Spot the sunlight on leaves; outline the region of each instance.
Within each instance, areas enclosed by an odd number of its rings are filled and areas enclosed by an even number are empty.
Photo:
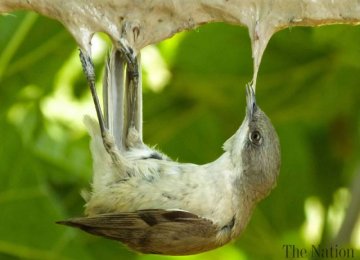
[[[359,250],[360,250],[360,215],[359,217],[353,233],[352,236],[351,240],[355,247]]]
[[[171,73],[168,68],[167,64],[161,55],[161,54],[155,46],[148,46],[143,48],[141,52],[142,62],[142,68],[145,74],[144,77],[145,83],[152,91],[156,92],[160,92],[165,86],[165,85],[169,83],[171,77]]]
[[[170,39],[166,39],[158,44],[158,47],[164,57],[166,61],[170,68],[176,61],[176,55],[179,47],[182,41],[182,40],[186,38],[188,34],[188,32],[181,32],[177,34],[176,34],[172,37]]]
[[[306,219],[304,224],[302,227],[302,235],[305,242],[309,245],[317,244],[321,241],[323,227],[324,223],[324,208],[319,199],[315,197],[311,197],[305,200],[304,206]]]
[[[338,231],[339,230],[344,218],[346,209],[348,207],[350,200],[350,193],[348,189],[346,188],[340,188],[334,193],[332,206],[331,204],[328,211],[327,219],[327,223],[331,236],[335,236],[335,235]]]
[[[82,76],[82,69],[78,57],[78,51],[76,50],[71,55],[57,74],[55,82],[55,90],[51,96],[47,96],[41,103],[41,108],[44,115],[47,119],[51,121],[55,120],[63,122],[75,131],[79,131],[84,132],[85,128],[82,122],[82,119],[85,114],[93,114],[93,107],[89,93],[81,99],[76,98],[73,96],[72,89],[75,81],[80,76]],[[58,134],[53,133],[54,138]]]

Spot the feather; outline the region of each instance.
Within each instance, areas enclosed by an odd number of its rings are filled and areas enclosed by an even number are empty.
[[[179,255],[184,255],[198,253],[212,249],[220,246],[215,239],[218,228],[209,220],[186,211],[174,210],[150,209],[152,210],[140,210],[135,212],[121,213],[103,214],[89,217],[75,218],[58,222],[56,223],[79,228],[89,233],[111,239],[120,241],[134,250],[144,253]]]
[[[124,110],[123,103],[124,99],[125,69],[125,61],[122,54],[114,48],[109,55],[109,57],[106,63],[105,73],[103,81],[103,99],[104,113],[105,123],[110,132],[110,134],[114,137],[116,146],[120,151],[124,150],[124,142],[125,137],[123,136],[124,122]]]

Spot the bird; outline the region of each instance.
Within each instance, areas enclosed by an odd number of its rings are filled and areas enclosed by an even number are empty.
[[[265,198],[276,185],[280,169],[281,160],[279,139],[275,129],[270,120],[257,104],[254,89],[251,84],[246,84],[246,100],[245,117],[238,130],[223,145],[223,154],[213,162],[201,165],[175,161],[159,151],[142,143],[142,106],[140,57],[123,41],[120,48],[115,47],[110,53],[106,65],[103,83],[103,113],[96,93],[94,68],[90,55],[80,49],[80,59],[93,96],[98,121],[88,116],[83,119],[91,137],[91,147],[94,174],[92,184],[92,191],[83,196],[86,200],[84,217],[78,217],[56,222],[60,224],[75,227],[92,234],[121,242],[132,250],[147,254],[174,255],[187,255],[200,253],[220,247],[237,238],[245,229],[258,202]]]

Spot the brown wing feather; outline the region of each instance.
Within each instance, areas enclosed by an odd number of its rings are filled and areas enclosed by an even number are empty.
[[[216,238],[217,228],[210,220],[202,218],[189,212],[174,210],[158,210],[144,210],[126,213],[104,214],[90,217],[76,218],[57,222],[56,223],[79,228],[89,233],[100,236],[120,241],[137,251],[144,253],[175,255],[184,255],[198,253],[216,248],[222,244],[216,243]]]

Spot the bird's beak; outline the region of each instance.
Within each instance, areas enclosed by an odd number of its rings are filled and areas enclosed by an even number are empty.
[[[247,103],[246,112],[247,115],[249,120],[251,121],[253,116],[257,109],[256,100],[254,90],[251,84],[247,84],[246,87],[246,99]]]

